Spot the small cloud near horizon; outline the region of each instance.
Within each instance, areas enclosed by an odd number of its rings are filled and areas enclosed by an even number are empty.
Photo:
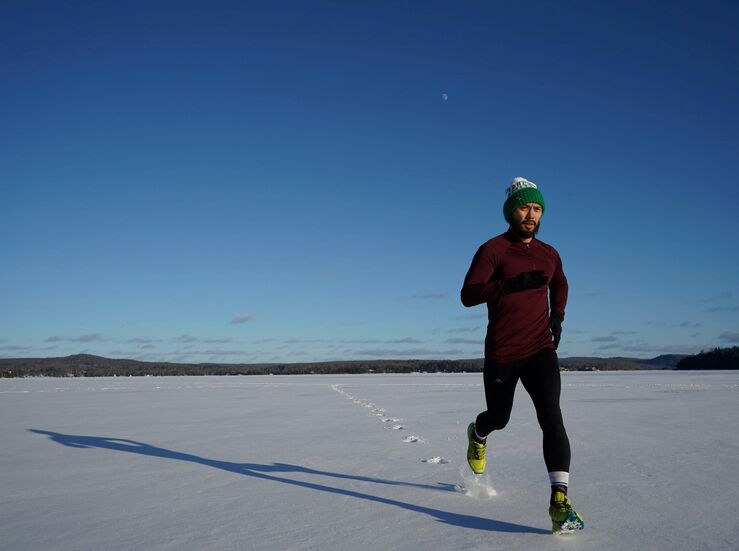
[[[353,351],[352,354],[356,356],[389,357],[425,356],[448,356],[462,354],[463,350],[448,350],[438,351],[427,349],[416,348],[414,349],[381,349],[359,350]]]
[[[735,343],[739,343],[739,332],[724,332],[718,336],[718,339],[725,342]]]
[[[698,349],[695,345],[655,345],[643,342],[641,343],[635,343],[621,346],[622,350],[630,352],[637,352],[659,354],[690,354],[696,352],[690,352]]]
[[[335,342],[342,344],[378,344],[382,343],[387,344],[417,344],[425,342],[416,338],[408,337],[393,339],[363,339],[341,340]]]
[[[487,319],[488,315],[483,312],[478,312],[474,314],[466,314],[463,316],[454,316],[454,319],[459,321],[476,320]]]
[[[322,284],[330,281],[336,278],[336,274],[333,272],[323,272],[314,276],[310,279],[313,283]]]
[[[16,345],[2,345],[4,346],[0,346],[0,351],[11,351],[15,352],[24,351],[30,351],[34,349],[28,346]]]
[[[253,320],[255,316],[251,314],[244,314],[236,316],[231,320],[231,324],[242,324]]]
[[[719,306],[715,307],[709,308],[703,311],[706,313],[731,312],[739,312],[739,306]]]
[[[466,315],[456,316],[452,319],[457,320],[472,320],[485,319],[487,318],[487,314],[483,313],[476,313],[474,314],[470,314]]]
[[[104,337],[97,333],[93,334],[89,334],[81,335],[77,337],[62,337],[57,335],[49,337],[42,342],[75,342],[79,343],[100,342],[107,342],[111,341],[111,339]]]
[[[732,299],[733,293],[730,291],[724,291],[718,294],[706,298],[700,299],[699,298],[699,302],[706,303],[722,300]]]
[[[485,342],[480,339],[476,340],[472,339],[454,338],[450,338],[443,341],[448,344],[462,344],[481,345]]]
[[[466,327],[450,329],[445,332],[450,334],[454,333],[462,333],[477,332],[483,329],[481,326],[475,326],[473,327]]]
[[[419,300],[438,300],[447,298],[447,293],[426,293],[424,294],[414,295],[413,298]]]
[[[250,354],[241,350],[205,350],[203,351],[194,351],[190,353],[201,355],[216,356],[240,356]]]
[[[82,343],[95,342],[107,342],[111,340],[107,338],[103,337],[99,334],[95,333],[96,334],[90,334],[82,335],[78,337],[70,339],[69,338],[70,342],[78,342]]]

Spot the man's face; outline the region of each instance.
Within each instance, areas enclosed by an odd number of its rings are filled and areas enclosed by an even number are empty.
[[[540,219],[542,215],[542,207],[537,203],[528,203],[518,207],[512,211],[510,224],[515,233],[524,238],[532,238],[538,231]]]

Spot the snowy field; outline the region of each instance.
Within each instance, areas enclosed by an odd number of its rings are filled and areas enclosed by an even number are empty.
[[[520,384],[509,428],[491,437],[488,473],[475,480],[465,462],[465,427],[484,405],[480,374],[419,375],[212,377],[0,380],[0,547],[4,550],[125,550],[136,549],[331,550],[652,549],[739,549],[739,372],[563,373],[563,411],[573,450],[571,498],[587,524],[584,532],[568,536],[552,536],[547,512],[549,487],[541,452],[540,434],[529,398]]]

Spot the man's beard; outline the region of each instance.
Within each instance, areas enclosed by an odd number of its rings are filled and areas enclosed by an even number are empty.
[[[511,229],[520,237],[526,239],[531,238],[537,235],[540,229],[541,224],[541,220],[537,222],[533,230],[531,231],[526,230],[523,226],[523,222],[511,225]]]

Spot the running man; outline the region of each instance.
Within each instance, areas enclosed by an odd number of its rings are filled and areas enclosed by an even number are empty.
[[[482,412],[468,427],[468,463],[475,474],[484,473],[487,438],[492,431],[503,429],[508,423],[513,403],[515,389],[519,379],[532,399],[543,435],[543,452],[551,486],[550,514],[553,524],[553,532],[570,531],[584,528],[582,517],[573,510],[567,492],[569,483],[570,447],[559,404],[561,386],[558,359],[556,352],[560,340],[568,292],[568,286],[559,254],[554,248],[536,238],[545,208],[544,198],[535,184],[521,177],[516,177],[507,189],[503,212],[510,229],[484,243],[475,254],[461,290],[461,301],[466,308],[486,303],[488,311],[488,327],[485,341],[484,386],[487,410]]]

